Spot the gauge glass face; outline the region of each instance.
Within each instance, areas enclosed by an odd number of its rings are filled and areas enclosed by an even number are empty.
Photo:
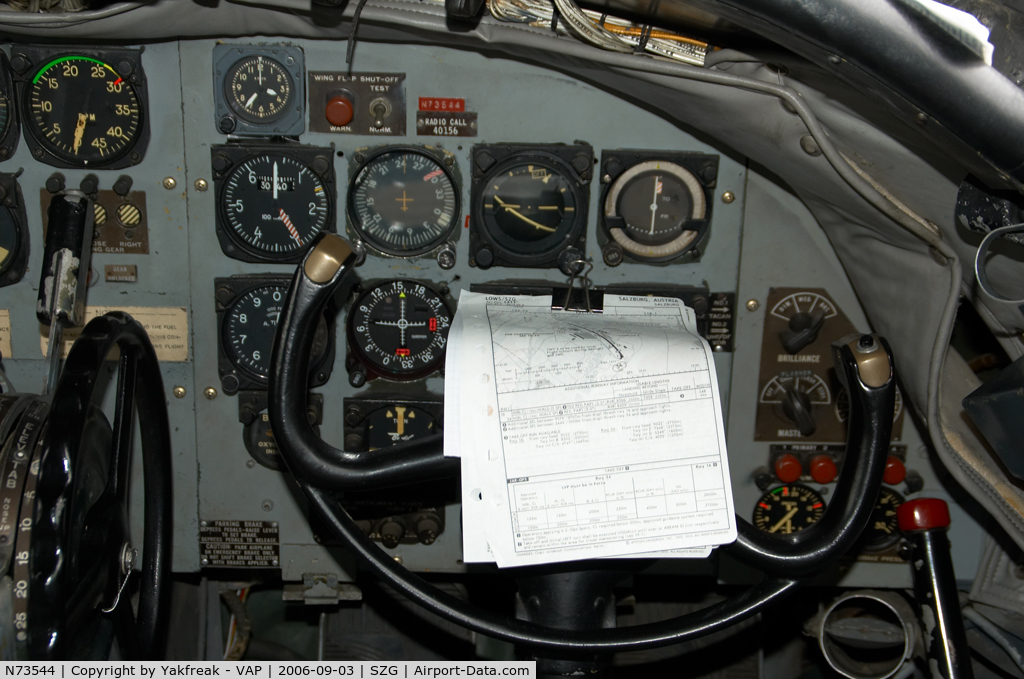
[[[270,360],[279,319],[287,292],[287,286],[270,284],[254,288],[243,294],[232,303],[227,311],[224,323],[223,342],[228,355],[233,364],[251,376],[260,379],[268,379],[270,371]],[[329,331],[322,317],[315,333],[310,364],[314,369],[320,365],[326,356],[329,340]]]
[[[367,419],[367,438],[369,450],[384,448],[417,438],[439,433],[435,420],[428,412],[412,406],[395,404],[374,411]]]
[[[349,335],[354,353],[376,374],[394,379],[415,379],[442,367],[448,331],[451,324],[451,311],[439,293],[421,283],[407,280],[394,280],[380,283],[363,292],[356,301],[348,317]]]
[[[8,125],[10,119],[9,102],[8,94],[6,92],[0,91],[0,138],[6,134]]]
[[[222,189],[222,207],[231,231],[249,251],[264,257],[282,259],[294,257],[306,250],[314,237],[326,228],[331,210],[330,201],[321,179],[304,163],[290,156],[266,154],[248,158],[235,167],[226,179]]]
[[[20,246],[20,234],[19,229],[10,212],[7,208],[0,208],[0,275],[5,274],[15,260]]]
[[[253,123],[267,123],[275,121],[285,113],[291,102],[293,87],[291,77],[283,65],[271,58],[257,55],[244,58],[232,66],[225,80],[226,95],[232,107],[239,116]]]
[[[134,145],[142,128],[142,110],[135,90],[111,66],[90,57],[71,56],[57,59],[44,66],[34,77],[28,88],[28,119],[38,141],[55,155],[70,163],[85,167],[105,164],[122,156]]]
[[[820,495],[806,486],[794,484],[780,486],[764,494],[754,508],[753,517],[754,524],[761,530],[769,533],[790,534],[804,529],[819,520],[824,513],[825,507],[824,501]]]
[[[692,210],[689,190],[677,176],[656,169],[636,175],[624,186],[619,195],[617,209],[618,215],[624,220],[626,233],[634,240],[645,245],[658,245],[669,242],[681,235]]]
[[[553,166],[538,162],[509,165],[492,174],[486,182],[481,196],[483,224],[488,233],[498,244],[517,254],[532,254],[544,252],[563,243],[567,235],[574,231],[577,220],[578,201],[576,191],[571,181],[559,170]]]
[[[395,150],[369,159],[358,171],[350,189],[349,208],[354,227],[363,239],[385,253],[401,256],[421,254],[437,246],[451,233],[458,220],[459,204],[454,178],[439,161],[423,153],[405,150]]]
[[[868,524],[861,536],[861,541],[865,550],[870,551],[880,551],[889,548],[898,541],[901,535],[898,524],[897,511],[899,507],[904,501],[903,497],[894,491],[884,487],[880,489],[878,499],[873,510]]]

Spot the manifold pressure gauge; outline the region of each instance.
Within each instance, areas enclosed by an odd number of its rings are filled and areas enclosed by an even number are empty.
[[[121,168],[139,163],[149,136],[146,109],[146,88],[139,50],[105,50],[87,53],[55,54],[36,48],[14,48],[11,58],[41,65],[25,76],[20,89],[24,107],[24,118],[28,132],[27,140],[38,160],[60,167]]]
[[[379,251],[393,256],[413,256],[425,253],[437,247],[451,235],[458,222],[460,204],[458,186],[454,175],[447,165],[450,159],[423,148],[409,147],[386,147],[371,154],[361,163],[355,173],[348,193],[348,212],[352,226],[358,237]]]
[[[452,320],[452,311],[442,295],[427,284],[418,281],[397,279],[380,282],[367,288],[357,297],[349,313],[347,327],[350,349],[357,364],[350,366],[350,381],[358,387],[369,376],[378,376],[395,380],[408,380],[423,377],[442,367],[449,328]],[[366,371],[360,373],[360,366]]]
[[[242,276],[215,280],[220,333],[220,372],[224,392],[233,393],[241,389],[266,389],[270,374],[270,362],[278,324],[290,282],[287,276]],[[310,386],[315,387],[325,383],[330,375],[334,349],[334,308],[328,308],[320,318],[314,334],[310,363]]]
[[[824,515],[825,503],[821,496],[813,490],[803,485],[790,484],[777,487],[767,492],[761,497],[754,509],[753,516],[754,525],[761,530],[770,533],[789,534],[803,530],[817,521]]]
[[[224,252],[233,258],[253,262],[297,262],[308,249],[315,236],[325,230],[333,230],[333,173],[330,168],[331,150],[300,147],[287,150],[270,149],[263,151],[252,149],[246,154],[243,147],[215,147],[213,153],[214,176],[217,189],[218,211],[217,234]],[[217,166],[226,167],[218,173]],[[238,158],[232,165],[232,155]]]

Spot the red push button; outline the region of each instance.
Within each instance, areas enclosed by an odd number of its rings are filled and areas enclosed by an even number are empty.
[[[348,98],[339,95],[331,98],[328,102],[325,111],[325,117],[331,125],[339,127],[344,126],[349,124],[353,118],[354,113],[354,109],[352,104]]]
[[[814,457],[810,463],[810,473],[812,477],[817,483],[826,484],[835,480],[838,470],[834,461],[829,455],[823,454]]]
[[[791,454],[787,453],[778,457],[774,464],[774,469],[777,477],[784,483],[792,483],[798,481],[803,472],[803,468],[798,458]]]
[[[884,483],[891,485],[897,485],[905,480],[906,476],[906,469],[902,461],[898,458],[894,456],[889,456],[887,460],[883,476]]]
[[[941,499],[923,498],[903,503],[897,510],[898,527],[905,532],[934,529],[935,528],[947,528],[950,524],[950,517],[947,503]]]

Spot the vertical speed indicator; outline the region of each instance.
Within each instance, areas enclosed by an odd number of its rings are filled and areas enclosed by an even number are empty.
[[[70,165],[81,167],[100,167],[109,165],[129,152],[137,143],[142,127],[143,110],[136,89],[109,64],[91,57],[81,56],[64,56],[48,62],[38,70],[28,85],[25,104],[28,127],[36,141],[48,152]]]

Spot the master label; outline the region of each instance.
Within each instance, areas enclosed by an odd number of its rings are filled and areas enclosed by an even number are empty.
[[[280,565],[279,527],[276,521],[205,520],[200,522],[200,546],[201,566],[206,567],[251,568],[274,568]]]

